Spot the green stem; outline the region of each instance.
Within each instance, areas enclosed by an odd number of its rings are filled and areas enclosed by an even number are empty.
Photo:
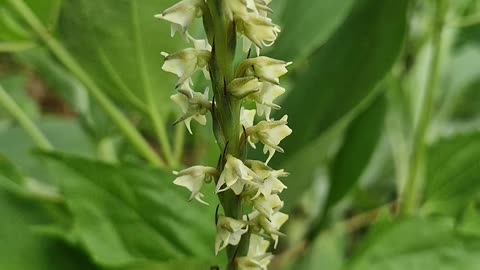
[[[165,127],[165,123],[159,113],[159,109],[158,109],[150,79],[149,79],[146,67],[146,61],[144,53],[142,50],[143,46],[143,42],[142,38],[140,34],[140,29],[138,13],[138,8],[136,5],[136,1],[132,1],[132,16],[133,22],[135,29],[135,33],[137,58],[139,63],[140,73],[142,74],[142,78],[148,110],[159,143],[169,167],[173,167],[175,162],[174,160],[173,153],[167,134]]]
[[[141,154],[151,163],[156,166],[165,167],[165,164],[136,129],[120,111],[115,106],[110,100],[99,88],[95,83],[68,52],[49,32],[23,0],[7,0],[16,11],[34,30],[46,44],[51,51],[86,87],[89,92],[110,117],[113,121],[137,150]]]
[[[212,55],[209,67],[215,100],[215,106],[213,111],[214,129],[218,144],[222,153],[222,161],[219,165],[219,171],[223,171],[225,160],[227,155],[231,155],[239,159],[244,160],[246,147],[240,136],[242,130],[240,120],[241,101],[225,92],[226,85],[234,79],[234,68],[233,61],[236,44],[236,33],[233,23],[228,20],[224,13],[224,1],[220,0],[213,0],[208,2],[210,13],[210,21],[214,31],[207,33],[211,40],[212,48]],[[241,199],[231,191],[227,191],[219,194],[219,198],[226,216],[241,220],[243,217]],[[235,258],[246,255],[248,251],[249,232],[243,235],[239,246],[227,246],[227,253],[228,259],[227,270],[236,269]]]
[[[175,162],[176,165],[181,164],[181,160],[183,155],[185,138],[185,133],[186,129],[185,125],[177,125],[175,128],[175,141],[173,153]]]
[[[3,52],[10,53],[15,52],[19,52],[34,48],[36,45],[35,43],[27,41],[23,41],[19,42],[0,42],[0,52],[5,53]]]
[[[31,120],[13,99],[5,90],[0,84],[0,105],[5,108],[27,133],[32,139],[38,148],[49,151],[53,149],[52,145],[45,136]]]
[[[428,81],[419,116],[418,122],[414,132],[411,156],[409,160],[409,168],[408,177],[404,188],[400,198],[400,214],[405,215],[413,213],[416,209],[418,205],[422,185],[423,175],[422,175],[426,160],[425,155],[425,139],[429,124],[434,102],[435,92],[438,87],[442,34],[445,22],[445,14],[447,10],[445,0],[438,0],[433,25],[432,41],[433,49],[429,75],[428,76]]]

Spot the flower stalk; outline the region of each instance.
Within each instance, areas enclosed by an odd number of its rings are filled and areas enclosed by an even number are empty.
[[[177,92],[171,99],[179,105],[183,114],[175,123],[184,122],[191,134],[191,119],[203,125],[206,123],[206,114],[211,113],[213,124],[213,132],[221,153],[217,167],[194,166],[174,174],[178,177],[173,182],[190,190],[191,194],[190,198],[204,203],[200,190],[203,185],[213,181],[224,213],[217,213],[216,221],[217,235],[215,242],[215,254],[225,248],[228,258],[227,269],[266,269],[274,256],[268,251],[276,247],[281,234],[280,229],[289,216],[280,212],[283,202],[279,195],[286,187],[279,179],[288,175],[285,171],[272,169],[267,164],[276,152],[284,152],[279,144],[287,136],[291,134],[286,115],[278,120],[270,118],[272,110],[279,110],[280,106],[274,103],[275,99],[286,91],[281,87],[279,78],[286,73],[289,63],[260,55],[261,48],[274,44],[280,28],[267,17],[271,10],[267,6],[270,0],[183,0],[154,17],[171,22],[172,35],[178,32],[194,46],[172,54],[164,53],[165,62],[162,68],[166,71],[175,74],[179,79],[176,85]],[[207,90],[203,95],[194,87],[192,77],[198,70],[203,71],[206,79],[210,79],[213,96],[210,102]],[[202,17],[205,31],[205,39],[195,39],[188,32],[189,25],[198,17]],[[247,151],[249,147],[256,148],[257,143],[262,143],[264,153],[268,155],[265,162],[247,159]],[[234,65],[235,53],[239,39],[243,39],[244,56],[238,67]],[[256,104],[257,110],[247,110],[242,106],[246,103]],[[255,124],[255,118],[257,114],[266,118]],[[251,57],[252,51],[256,52],[256,57]]]

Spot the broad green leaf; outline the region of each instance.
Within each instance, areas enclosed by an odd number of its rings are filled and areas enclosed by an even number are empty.
[[[375,93],[376,86],[387,73],[393,64],[402,48],[405,32],[408,1],[378,0],[364,0],[356,2],[352,12],[327,43],[310,57],[308,65],[302,68],[296,78],[294,87],[284,102],[282,111],[290,114],[289,123],[294,133],[281,143],[287,154],[275,156],[272,165],[281,164],[292,174],[286,180],[286,184],[289,188],[282,194],[285,199],[287,208],[294,207],[295,203],[301,195],[310,185],[314,177],[315,169],[321,164],[327,161],[336,142],[341,135],[343,130],[361,109]]]
[[[61,270],[90,270],[97,269],[90,262],[87,256],[81,253],[77,250],[62,243],[36,234],[32,226],[41,224],[47,221],[45,213],[36,205],[32,203],[20,200],[8,194],[0,187],[0,217],[2,221],[0,224],[0,238],[3,242],[0,246],[0,269],[17,270],[50,270],[54,269]]]
[[[97,1],[83,0],[66,0],[61,13],[59,26],[60,38],[70,51],[100,87],[118,101],[144,112],[148,95],[146,91],[152,92],[154,102],[159,102],[159,110],[164,114],[168,112],[171,105],[170,99],[168,98],[174,87],[174,76],[165,72],[161,69],[163,62],[162,50],[169,53],[176,52],[179,48],[177,44],[187,45],[184,41],[180,42],[180,38],[171,39],[169,32],[170,26],[167,22],[159,21],[153,17],[177,1],[171,0],[166,1],[144,0],[101,0]]]
[[[429,148],[428,153],[428,159],[426,179],[426,189],[424,210],[430,212],[455,212],[466,206],[469,201],[479,194],[480,190],[480,132],[473,132],[473,133],[458,135],[451,138],[446,138],[439,141]]]
[[[285,6],[283,8],[283,13],[279,21],[282,27],[282,31],[271,52],[274,57],[296,62],[305,60],[311,53],[323,44],[343,21],[353,6],[354,0],[348,0],[340,1],[334,0],[299,0],[295,1],[286,1]]]
[[[391,224],[382,224],[381,228],[375,230],[358,250],[349,266],[344,269],[353,270],[394,270],[398,269],[421,270],[427,269],[446,270],[473,270],[480,269],[480,238],[471,236],[467,238],[455,230],[452,222],[443,220],[426,220],[418,218],[414,218],[390,223]]]
[[[383,95],[376,98],[366,111],[362,112],[350,125],[347,129],[344,138],[344,143],[330,165],[330,177],[331,181],[329,195],[327,202],[327,207],[332,206],[345,196],[358,182],[369,162],[379,141],[383,129],[386,110],[386,103]]]
[[[215,231],[214,216],[216,201],[210,201],[211,207],[202,205],[195,201],[187,202],[188,192],[173,184],[173,176],[169,173],[144,167],[136,167],[128,165],[110,165],[85,159],[57,154],[49,154],[49,159],[54,166],[53,172],[62,184],[67,204],[74,217],[73,231],[94,260],[101,265],[112,267],[122,267],[137,263],[162,262],[178,259],[202,258],[206,260],[212,260]]]
[[[5,156],[10,160],[23,172],[27,175],[31,175],[41,179],[48,179],[48,171],[45,166],[45,163],[40,160],[31,153],[37,148],[35,146],[24,130],[19,127],[11,124],[6,130],[0,130],[0,154]],[[42,118],[37,124],[47,137],[53,144],[55,148],[63,152],[85,156],[93,156],[95,152],[95,148],[77,123],[71,120],[55,118]]]

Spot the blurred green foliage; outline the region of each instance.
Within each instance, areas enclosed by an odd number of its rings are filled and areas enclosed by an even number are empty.
[[[480,266],[480,0],[276,0],[272,2],[276,22],[283,28],[278,41],[266,54],[295,63],[285,81],[288,91],[281,104],[294,132],[282,146],[287,154],[277,154],[271,166],[286,168],[292,175],[286,179],[285,210],[291,216],[272,269],[374,270],[379,269],[435,269],[474,270]],[[73,269],[114,269],[137,270],[198,269],[225,265],[224,256],[213,257],[216,197],[212,189],[205,192],[209,207],[187,202],[188,194],[172,184],[173,177],[168,169],[150,167],[136,151],[95,98],[89,95],[84,84],[52,51],[7,0],[0,0],[0,84],[53,145],[54,152],[40,151],[10,113],[0,105],[0,269],[16,270]],[[193,164],[214,165],[218,154],[211,132],[194,128],[195,136],[186,136],[183,127],[171,127],[178,113],[170,101],[175,78],[162,71],[162,51],[173,52],[181,48],[181,37],[169,38],[169,25],[155,22],[153,16],[173,4],[175,0],[23,0],[50,33],[73,57],[89,77],[141,133],[162,159],[170,151],[176,160],[172,170]],[[407,216],[397,215],[398,201],[408,178],[410,155],[415,151],[413,141],[431,70],[435,6],[441,1],[449,4],[440,46],[440,70],[425,142],[425,155],[418,210]],[[168,145],[157,135],[163,131]]]

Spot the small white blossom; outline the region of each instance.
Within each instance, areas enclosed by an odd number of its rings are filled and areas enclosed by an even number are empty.
[[[280,198],[278,195],[270,195],[268,199],[262,195],[257,198],[253,200],[253,207],[264,216],[269,219],[283,207],[284,203]]]
[[[258,78],[263,81],[269,82],[275,84],[279,85],[279,78],[289,71],[285,68],[292,63],[279,60],[263,56],[258,56],[260,57],[245,59],[239,67],[237,73],[237,77],[253,76]]]
[[[184,122],[191,135],[192,133],[191,126],[190,124],[192,119],[195,119],[200,125],[205,125],[207,121],[206,116],[205,116],[211,108],[211,103],[208,99],[208,87],[203,94],[187,89],[179,89],[179,93],[171,96],[171,98],[181,109],[184,115],[178,120],[174,123]]]
[[[264,145],[263,153],[269,152],[269,156],[266,162],[267,163],[270,161],[276,151],[283,152],[283,150],[278,144],[286,137],[292,133],[292,131],[287,125],[288,121],[288,116],[286,115],[278,121],[261,121],[256,126],[250,127],[246,129],[247,135],[247,139],[250,144],[253,148],[256,148],[255,144],[261,141]]]
[[[287,188],[278,178],[283,177],[287,177],[289,174],[282,169],[280,170],[275,170],[271,168],[262,162],[254,160],[249,160],[244,163],[251,168],[259,178],[260,184],[258,188],[257,193],[252,199],[254,199],[261,195],[262,195],[267,199],[273,194],[280,194],[283,190]]]
[[[204,183],[208,183],[212,181],[212,176],[219,174],[215,168],[202,166],[194,166],[183,170],[179,172],[174,171],[173,173],[178,177],[174,180],[174,184],[185,187],[192,192],[189,200],[192,200],[194,198],[198,201],[207,205],[209,204],[202,200],[203,195],[200,191]]]
[[[233,80],[229,84],[227,87],[229,93],[238,98],[241,99],[248,96],[261,90],[262,85],[256,77],[244,77],[240,78],[237,78]]]
[[[238,245],[241,239],[242,235],[248,231],[248,226],[246,222],[241,220],[238,220],[223,216],[219,216],[217,223],[217,232],[215,242],[215,254],[218,254],[219,251],[223,249],[230,244],[231,245]]]
[[[169,54],[162,51],[162,55],[165,57],[165,61],[162,67],[163,70],[177,75],[179,79],[177,83],[177,87],[187,82],[192,86],[191,76],[198,70],[202,70],[207,80],[209,77],[207,68],[211,53],[206,50],[200,50],[192,48],[188,48],[173,54]]]
[[[247,38],[249,42],[244,42],[244,51],[248,51],[253,43],[257,49],[257,55],[259,55],[259,50],[265,46],[271,46],[275,41],[280,31],[280,27],[276,25],[268,18],[255,13],[246,13],[248,14],[239,15],[235,17],[237,32]]]
[[[257,111],[258,115],[261,116],[265,114],[267,120],[270,120],[270,116],[272,108],[275,109],[280,109],[279,105],[273,103],[274,100],[285,92],[284,88],[278,85],[267,82],[263,82],[260,91],[249,94],[248,98],[256,103]]]
[[[274,213],[269,219],[265,217],[259,215],[259,225],[264,229],[266,233],[270,234],[271,237],[274,241],[274,248],[276,248],[278,243],[279,237],[280,236],[284,236],[284,234],[279,231],[282,225],[287,221],[289,217],[288,215],[281,212]]]
[[[179,2],[171,7],[165,10],[163,13],[155,15],[156,18],[165,20],[171,23],[171,36],[173,37],[177,30],[183,33],[185,33],[187,29],[191,24],[196,17],[201,17],[203,13],[203,9],[205,6],[205,0],[184,0]]]
[[[223,170],[219,178],[216,189],[217,193],[225,191],[231,189],[237,195],[241,194],[246,184],[247,185],[257,185],[253,180],[257,177],[253,171],[249,168],[240,160],[236,158],[231,155],[228,155],[226,160],[227,160]],[[223,188],[221,187],[226,186]]]
[[[247,256],[237,258],[236,263],[237,261],[237,266],[239,270],[266,270],[271,261],[273,257],[272,253],[267,253],[267,250],[270,244],[267,240],[263,239],[263,237],[254,234],[250,235],[249,248]]]

